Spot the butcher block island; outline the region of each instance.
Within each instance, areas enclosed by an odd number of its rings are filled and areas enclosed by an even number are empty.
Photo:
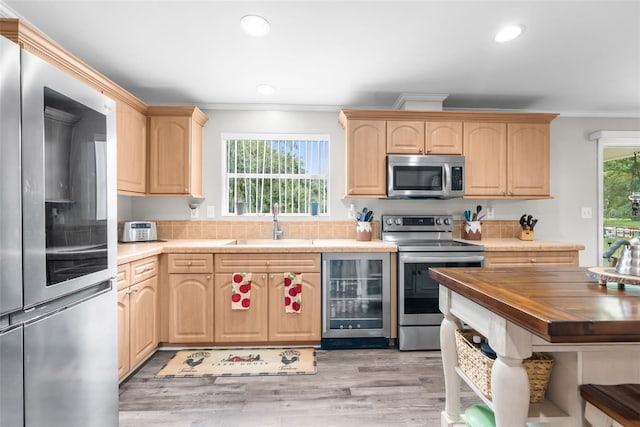
[[[464,380],[494,411],[498,427],[533,425],[574,426],[588,425],[584,420],[584,405],[580,397],[579,386],[583,384],[616,384],[640,382],[640,287],[629,286],[619,290],[617,284],[602,286],[589,276],[587,268],[555,266],[551,267],[502,268],[439,268],[430,270],[430,276],[440,284],[440,308],[445,317],[441,327],[441,346],[446,389],[446,403],[441,419],[441,426],[465,425],[460,404],[460,379]],[[491,399],[484,396],[458,365],[456,332],[464,326],[484,336],[497,355],[491,371]],[[529,379],[521,361],[540,351],[546,353],[555,359],[545,398],[542,402],[530,403]]]

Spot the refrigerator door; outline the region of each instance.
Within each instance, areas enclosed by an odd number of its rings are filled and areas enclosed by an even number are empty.
[[[104,95],[32,54],[23,50],[21,54],[21,74],[22,202],[24,307],[30,308],[115,277],[117,267],[116,263],[117,227],[116,220],[115,103]]]
[[[22,268],[21,201],[21,172],[20,167],[21,159],[20,136],[20,53],[19,46],[5,38],[0,36],[0,316],[7,313],[22,308]]]
[[[23,426],[22,378],[23,374],[22,331],[22,326],[0,332],[0,426]]]
[[[71,306],[55,308],[52,314],[45,315],[25,324],[24,336],[25,426],[73,427],[116,427],[118,423],[118,401],[117,348],[116,291],[111,283],[107,282],[108,288],[97,295]]]

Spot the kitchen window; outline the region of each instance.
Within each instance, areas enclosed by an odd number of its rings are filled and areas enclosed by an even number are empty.
[[[277,202],[281,215],[328,215],[329,139],[329,135],[322,135],[222,134],[225,159],[224,184],[224,215],[258,215],[271,214],[272,206]]]

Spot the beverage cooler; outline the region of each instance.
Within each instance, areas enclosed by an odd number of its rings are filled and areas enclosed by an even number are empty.
[[[390,338],[390,253],[326,253],[322,255],[322,289],[323,301],[322,320],[323,324],[321,345],[323,349],[352,348],[389,348]]]

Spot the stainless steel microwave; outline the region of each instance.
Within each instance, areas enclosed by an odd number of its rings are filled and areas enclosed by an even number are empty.
[[[387,160],[388,171],[387,176],[387,198],[435,198],[444,199],[460,197],[464,195],[465,176],[464,163],[464,156],[448,155],[444,156],[428,155],[388,155]]]

